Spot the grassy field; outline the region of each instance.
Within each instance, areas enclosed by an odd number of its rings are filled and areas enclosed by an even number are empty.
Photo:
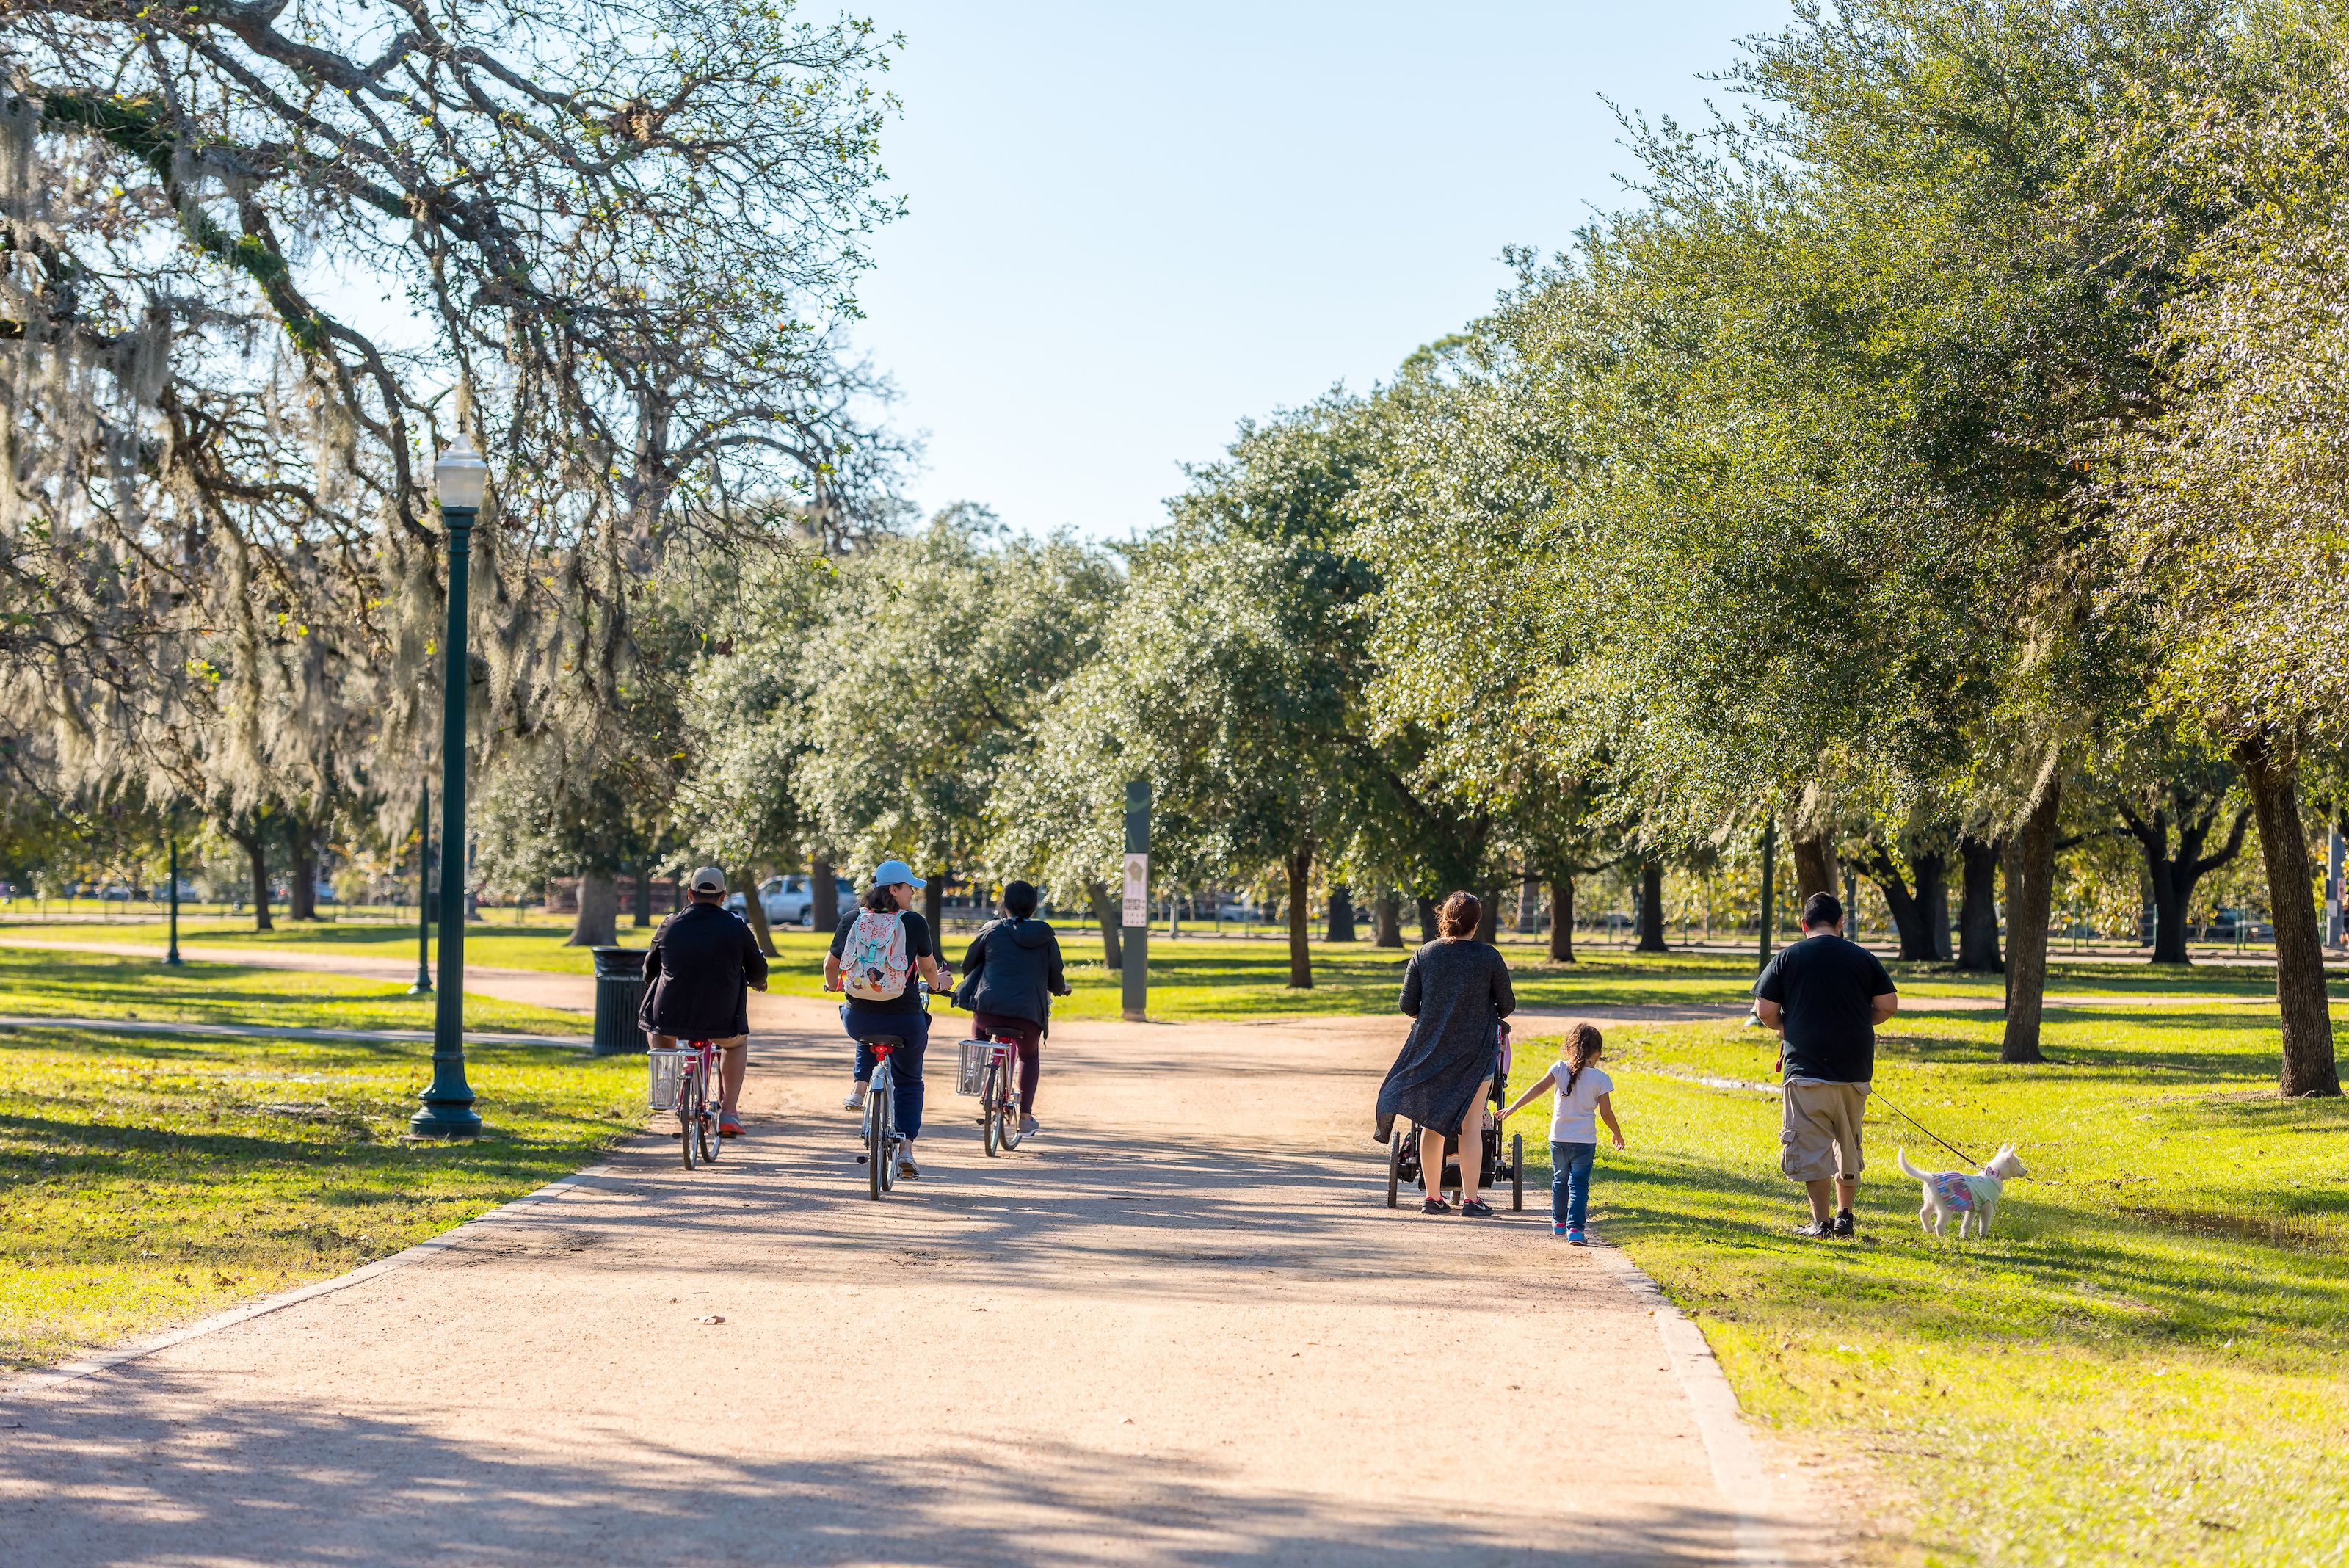
[[[406,1121],[429,1075],[429,1046],[221,1040],[32,1028],[0,1031],[0,1366],[36,1365],[384,1257],[574,1169],[642,1125],[642,1063],[635,1058],[592,1059],[566,1047],[469,1045],[469,1074],[491,1131],[476,1143],[449,1147],[407,1141]],[[379,982],[208,965],[173,973],[140,961],[0,951],[0,1012],[391,1028],[429,1026],[429,1005]],[[577,1032],[575,1015],[471,999],[468,1021],[486,1029]]]
[[[1593,1191],[1593,1229],[1648,1269],[1704,1329],[1749,1412],[1832,1465],[1863,1455],[1871,1485],[1896,1500],[1868,1554],[1874,1560],[1954,1564],[2194,1563],[2319,1565],[2349,1556],[2349,1110],[2344,1103],[2274,1099],[2277,1044],[2271,1013],[2188,1009],[2084,1009],[2050,1014],[2046,1066],[1996,1065],[1997,1014],[1929,1013],[1896,1022],[1879,1051],[1877,1083],[1886,1097],[1978,1157],[2014,1140],[2034,1178],[2012,1187],[1998,1234],[1982,1243],[1929,1242],[1916,1227],[1917,1188],[1892,1166],[1897,1145],[1926,1169],[1959,1163],[1876,1102],[1857,1244],[1808,1242],[1785,1233],[1805,1214],[1797,1189],[1778,1176],[1775,1098],[1696,1081],[1766,1078],[1770,1052],[1759,1032],[1713,1024],[1608,1029],[1630,1153],[1603,1152]],[[1512,1123],[1536,1140],[1547,1131],[1537,1106]]]
[[[1367,942],[1313,944],[1314,988],[1289,990],[1286,943],[1207,935],[1168,940],[1161,932],[1150,943],[1152,1015],[1173,1020],[1389,1012],[1394,1007],[1408,951],[1375,949]],[[1655,1003],[1735,1007],[1750,992],[1753,961],[1745,955],[1722,952],[1636,955],[1621,948],[1585,946],[1574,965],[1550,964],[1540,944],[1529,939],[1504,942],[1521,1003],[1543,1008]],[[2203,965],[2186,977],[2115,962],[2069,960],[2059,954],[2050,967],[2050,991],[2056,994],[2118,996],[2177,992],[2249,998],[2272,994],[2272,977],[2265,968]],[[183,921],[182,942],[203,947],[355,954],[405,962],[415,951],[413,929],[379,925],[323,923],[256,933],[232,926],[203,929]],[[568,927],[544,919],[519,927],[490,922],[468,930],[467,961],[473,966],[585,974],[593,968],[587,950],[561,945]],[[1120,976],[1102,966],[1098,939],[1086,930],[1062,929],[1062,945],[1074,995],[1061,1005],[1061,1017],[1115,1018],[1120,1012]],[[162,944],[162,928],[155,925],[0,921],[0,944],[24,940]],[[779,929],[770,989],[784,994],[819,995],[824,936]],[[1958,974],[1942,966],[1891,965],[1904,994],[1914,1000],[2000,994],[1998,978]],[[950,933],[946,956],[958,965],[968,944],[968,933]],[[622,926],[623,945],[642,945],[647,933]]]

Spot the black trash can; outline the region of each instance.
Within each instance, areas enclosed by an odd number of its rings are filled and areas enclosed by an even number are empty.
[[[592,1050],[594,1054],[643,1054],[648,1044],[638,1022],[644,992],[644,950],[615,946],[592,948],[596,987],[596,998]]]

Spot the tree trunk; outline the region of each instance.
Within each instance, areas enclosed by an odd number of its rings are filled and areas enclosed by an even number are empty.
[[[1499,924],[1498,909],[1500,900],[1498,888],[1478,891],[1479,917],[1474,937],[1475,940],[1490,943],[1497,939]]]
[[[2155,932],[2151,962],[2158,964],[2189,965],[2191,961],[2187,949],[2186,919],[2189,908],[2187,898],[2181,895],[2170,872],[2175,862],[2147,846],[2146,851],[2155,914]]]
[[[582,872],[577,886],[578,909],[573,930],[564,945],[587,947],[614,945],[616,938],[617,890],[614,878],[600,872]]]
[[[271,911],[271,896],[266,860],[267,839],[257,831],[251,838],[238,837],[236,841],[245,849],[248,857],[254,908],[254,929],[259,932],[274,929]]]
[[[2259,733],[2234,747],[2233,757],[2252,801],[2267,877],[2277,952],[2277,988],[2282,1042],[2278,1093],[2286,1097],[2340,1096],[2341,1090],[2323,966],[2323,930],[2317,920],[2312,886],[2313,873],[2297,800],[2296,762],[2279,759],[2267,734]]]
[[[1795,873],[1797,900],[1805,900],[1816,892],[1838,896],[1842,877],[1831,833],[1822,831],[1815,835],[1791,834],[1788,841]]]
[[[2179,818],[2174,854],[2170,839],[2171,818],[2167,809],[2158,809],[2142,818],[2124,802],[2119,810],[2125,826],[2138,843],[2145,858],[2155,912],[2154,963],[2188,964],[2186,932],[2193,892],[2203,876],[2232,860],[2240,852],[2249,813],[2238,812],[2224,846],[2209,857],[2200,853],[2217,814]]]
[[[1435,902],[1431,897],[1423,894],[1414,896],[1423,945],[1437,940],[1439,934]]]
[[[1540,928],[1540,887],[1538,878],[1529,867],[1520,877],[1515,928],[1516,931],[1522,935],[1537,934]]]
[[[1574,962],[1573,936],[1575,882],[1572,873],[1560,873],[1550,879],[1551,921],[1548,942],[1548,955],[1554,962]]]
[[[1401,930],[1401,894],[1395,890],[1389,889],[1378,895],[1374,904],[1375,945],[1380,948],[1400,949],[1404,946]]]
[[[1898,935],[1899,955],[1904,961],[1932,958],[1925,913],[1901,877],[1889,874],[1870,876],[1883,896]]]
[[[829,861],[820,857],[811,857],[810,892],[814,929],[827,932],[835,931],[843,914],[839,907],[836,869]]]
[[[289,919],[299,921],[314,921],[317,919],[316,891],[317,864],[316,826],[298,818],[287,818],[285,827],[290,866],[288,909]]]
[[[1329,903],[1327,940],[1332,942],[1351,942],[1357,940],[1355,914],[1350,888],[1346,884],[1333,884]]]
[[[738,867],[732,876],[733,890],[742,895],[745,906],[744,917],[762,954],[770,958],[778,957],[758,887],[758,879],[754,872],[747,867]],[[936,927],[932,940],[936,942]]]
[[[1288,987],[1309,990],[1313,984],[1309,950],[1309,903],[1312,851],[1309,848],[1292,852],[1287,862],[1289,965]]]
[[[2007,854],[2007,1008],[2000,1060],[2009,1064],[2044,1062],[2040,1042],[2061,781],[2057,761],[2052,758],[2042,776],[2038,798],[2014,835]]]
[[[1915,877],[1914,900],[1922,912],[1924,929],[1924,950],[1920,957],[1946,962],[1951,956],[1950,911],[1948,898],[1948,864],[1945,853],[1937,850],[1911,857],[1911,868]]]
[[[648,858],[640,858],[636,867],[636,891],[635,910],[632,923],[635,928],[643,929],[650,925],[652,903],[652,869]]]
[[[943,904],[947,878],[945,873],[934,872],[926,880],[923,892],[923,913],[930,929],[933,942],[940,952],[944,951]]]
[[[1121,909],[1112,900],[1105,884],[1096,879],[1088,879],[1084,885],[1087,897],[1102,933],[1105,969],[1113,973],[1122,970]]]
[[[2002,846],[1997,841],[1961,836],[1959,841],[1961,877],[1957,966],[1963,971],[1999,972],[2002,970],[1996,902],[1996,878]]]
[[[1640,863],[1636,952],[1662,952],[1670,950],[1665,940],[1662,898],[1663,868],[1660,860],[1649,857]]]
[[[1862,866],[1870,880],[1880,888],[1898,934],[1899,957],[1904,960],[1929,960],[1935,957],[1927,909],[1910,888],[1889,850],[1879,844],[1871,842]],[[1926,879],[1926,857],[1912,860],[1911,868],[1918,874],[1920,893]],[[1932,857],[1936,877],[1940,863]]]

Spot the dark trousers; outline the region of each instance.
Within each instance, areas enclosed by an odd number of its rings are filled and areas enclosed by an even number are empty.
[[[1018,1057],[1020,1064],[1019,1093],[1022,1113],[1033,1116],[1040,1075],[1040,1042],[1043,1025],[1027,1019],[981,1011],[974,1012],[975,1028],[979,1035],[988,1037],[1002,1035],[1018,1040]]]
[[[892,1051],[895,1116],[898,1130],[909,1139],[919,1137],[925,1096],[923,1068],[929,1019],[926,1012],[882,1012],[859,1010],[844,1003],[840,1008],[844,1028],[857,1042],[854,1080],[869,1084],[878,1058],[865,1042],[868,1037],[895,1037],[904,1042]]]

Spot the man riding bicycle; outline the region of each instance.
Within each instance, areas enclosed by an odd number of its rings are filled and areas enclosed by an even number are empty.
[[[849,994],[840,1010],[844,1030],[858,1042],[854,1083],[845,1106],[861,1109],[876,1059],[866,1041],[879,1037],[902,1041],[894,1056],[895,1116],[903,1139],[898,1167],[901,1175],[919,1176],[912,1147],[920,1129],[924,1095],[922,1067],[929,1020],[922,995],[911,978],[916,972],[937,992],[951,989],[952,971],[936,960],[932,935],[925,917],[911,909],[914,893],[927,885],[901,860],[890,859],[878,866],[857,907],[844,913],[824,961],[824,988]]]
[[[646,991],[638,1019],[654,1049],[672,1049],[678,1040],[706,1040],[720,1048],[721,1137],[741,1137],[737,1106],[747,1066],[747,990],[767,988],[767,964],[748,925],[723,908],[727,882],[720,868],[706,866],[691,875],[688,905],[661,922],[644,958]]]

